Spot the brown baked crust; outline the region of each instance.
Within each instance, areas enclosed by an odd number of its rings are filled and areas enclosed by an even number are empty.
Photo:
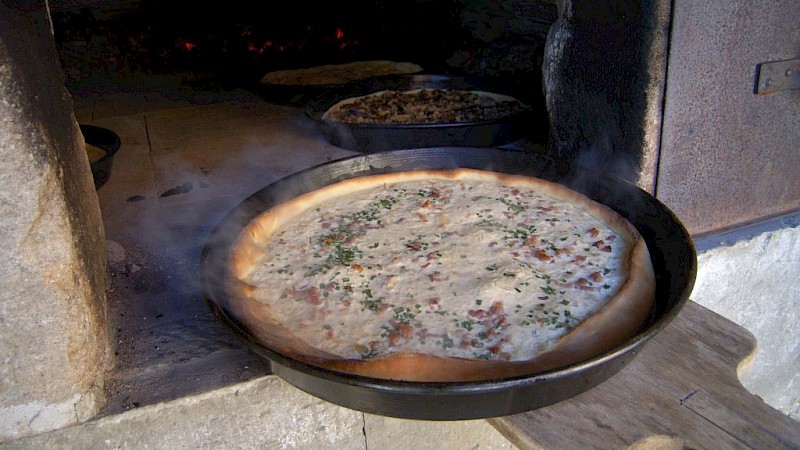
[[[332,64],[298,69],[280,70],[267,73],[262,77],[261,82],[266,84],[285,85],[298,85],[317,86],[333,84],[342,84],[378,76],[413,74],[423,71],[422,66],[409,62],[400,62],[384,60],[374,60],[370,61],[358,61],[340,64]]]
[[[230,264],[231,272],[227,284],[230,295],[229,309],[263,345],[286,356],[332,370],[383,379],[436,382],[477,381],[529,375],[568,366],[605,353],[624,343],[638,332],[649,316],[655,296],[655,278],[646,244],[633,226],[611,209],[559,184],[535,178],[469,169],[421,170],[352,178],[300,196],[269,209],[247,225],[232,248]],[[528,361],[477,360],[408,353],[399,353],[367,360],[348,360],[316,349],[296,337],[270,314],[269,306],[253,298],[250,294],[253,288],[242,281],[258,263],[262,247],[269,239],[271,234],[288,222],[292,217],[329,199],[362,189],[400,181],[423,180],[432,178],[499,180],[511,184],[532,186],[548,194],[581,207],[617,232],[630,249],[626,282],[613,298],[598,312],[585,320],[564,336],[548,351]]]

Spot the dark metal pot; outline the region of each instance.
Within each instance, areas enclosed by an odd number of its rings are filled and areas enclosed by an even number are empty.
[[[624,181],[594,173],[575,171],[546,157],[523,151],[480,148],[440,147],[367,154],[326,163],[294,174],[267,186],[247,198],[227,215],[213,233],[204,250],[202,265],[202,283],[208,304],[217,317],[238,337],[254,351],[269,360],[274,373],[295,386],[315,396],[339,405],[370,413],[403,418],[434,420],[452,420],[486,418],[525,412],[570,398],[597,385],[615,374],[634,358],[636,351],[670,322],[688,300],[696,275],[696,251],[689,234],[672,212],[648,193]],[[636,336],[609,352],[580,363],[547,372],[512,378],[487,381],[456,383],[406,382],[383,380],[334,372],[291,359],[257,343],[251,334],[226,312],[225,303],[228,296],[222,284],[216,282],[227,269],[227,257],[232,242],[247,223],[266,209],[280,202],[347,178],[405,170],[453,168],[459,167],[484,169],[539,177],[561,183],[613,208],[635,225],[647,242],[656,276],[656,299],[650,320]]]
[[[91,125],[80,125],[80,129],[87,144],[91,144],[105,151],[105,156],[97,161],[90,163],[93,178],[96,190],[106,183],[110,176],[114,156],[121,146],[121,142],[119,136],[114,132],[108,129]]]

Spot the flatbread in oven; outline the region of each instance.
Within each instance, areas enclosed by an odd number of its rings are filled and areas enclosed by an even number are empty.
[[[323,113],[322,119],[336,122],[376,124],[420,124],[469,123],[489,121],[506,117],[527,110],[527,106],[514,97],[485,91],[449,89],[428,88],[401,91],[385,90],[361,96],[347,98],[333,105]]]
[[[636,334],[648,319],[654,300],[655,279],[646,244],[633,226],[613,210],[559,184],[535,178],[468,169],[400,172],[348,179],[290,200],[265,211],[246,226],[231,249],[228,309],[262,345],[291,358],[336,371],[383,379],[446,382],[488,380],[527,375],[564,367],[610,351]]]
[[[307,68],[280,70],[267,73],[262,77],[261,82],[266,84],[283,85],[310,86],[333,85],[343,84],[379,76],[412,74],[420,72],[424,69],[416,64],[408,62],[399,62],[384,60],[375,60],[371,61],[359,61],[348,63],[316,66]]]

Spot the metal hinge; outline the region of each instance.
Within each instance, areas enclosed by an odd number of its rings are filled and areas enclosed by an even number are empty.
[[[756,74],[755,94],[768,94],[780,91],[794,89],[800,89],[800,59],[788,60],[762,63],[757,66]]]

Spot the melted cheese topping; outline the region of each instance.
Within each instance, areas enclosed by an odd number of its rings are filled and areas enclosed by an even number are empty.
[[[418,353],[461,358],[519,361],[531,359],[549,348],[584,319],[599,311],[624,283],[629,249],[623,237],[584,210],[534,189],[488,181],[444,179],[393,183],[346,194],[305,210],[272,235],[265,245],[263,256],[244,281],[256,287],[254,296],[269,305],[273,315],[298,337],[316,348],[347,359],[368,359],[399,352]]]

